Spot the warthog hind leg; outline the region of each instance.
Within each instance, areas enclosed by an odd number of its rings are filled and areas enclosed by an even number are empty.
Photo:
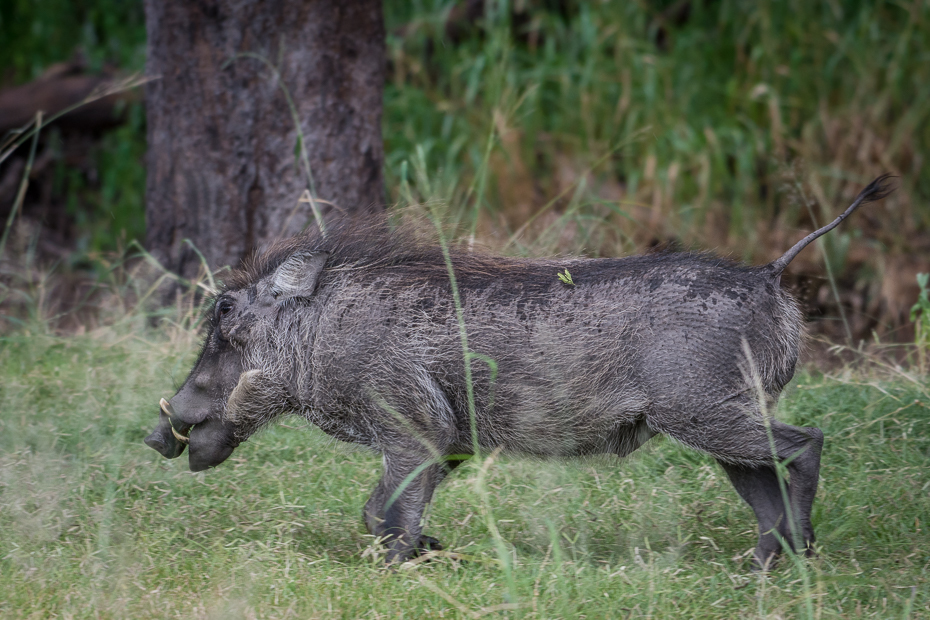
[[[769,431],[752,399],[746,398],[732,401],[713,410],[691,412],[684,410],[662,412],[658,418],[659,422],[672,420],[673,424],[657,425],[659,429],[685,444],[714,456],[722,466],[738,493],[753,509],[759,523],[759,539],[754,555],[754,568],[766,570],[782,549],[782,541],[796,552],[811,553],[815,537],[810,517],[819,479],[820,456],[823,444],[823,433],[817,428],[795,427],[774,419],[769,420]],[[786,493],[782,493],[775,468],[776,461],[787,463]],[[790,519],[783,499],[786,494],[791,508]],[[722,426],[727,432],[718,432]]]
[[[788,500],[792,510],[790,521],[786,512],[783,492],[773,466],[755,466],[735,465],[721,461],[723,467],[738,493],[753,508],[759,523],[759,540],[754,556],[755,568],[764,570],[769,567],[782,548],[778,537],[793,550],[812,555],[815,537],[811,519],[812,508],[819,480],[820,457],[823,444],[823,434],[819,429],[811,427],[795,427],[772,419],[771,430],[779,461],[787,461],[788,478],[785,482]]]

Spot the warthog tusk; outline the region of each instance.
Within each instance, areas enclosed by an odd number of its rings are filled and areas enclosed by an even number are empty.
[[[189,438],[182,435],[172,426],[171,429],[174,436],[178,441],[184,444],[189,445]]]
[[[249,391],[255,389],[263,377],[262,371],[258,369],[251,369],[241,373],[237,384],[227,399],[226,412],[227,419],[231,421],[235,421],[240,403],[248,398]]]
[[[171,420],[173,411],[169,402],[165,399],[161,397],[159,404],[161,409],[169,419],[169,423],[173,435],[178,441],[189,446],[189,437],[183,435],[175,429]]]

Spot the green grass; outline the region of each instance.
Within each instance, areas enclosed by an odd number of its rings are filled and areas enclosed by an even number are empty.
[[[144,618],[329,617],[401,618],[494,616],[519,618],[702,617],[930,618],[930,401],[924,380],[891,370],[829,377],[803,373],[786,395],[778,414],[793,423],[819,425],[828,436],[814,521],[822,548],[819,558],[795,564],[787,559],[767,577],[749,574],[749,553],[755,542],[754,519],[713,461],[663,439],[623,462],[606,458],[556,463],[507,458],[488,463],[484,490],[476,489],[477,466],[463,466],[439,490],[425,529],[470,561],[462,564],[448,558],[393,571],[382,568],[380,552],[361,525],[361,507],[380,473],[377,456],[331,442],[314,429],[277,427],[245,443],[219,469],[197,475],[187,471],[186,456],[168,462],[141,443],[157,419],[157,404],[185,375],[198,339],[194,333],[168,320],[158,329],[147,328],[144,317],[129,316],[86,335],[57,337],[40,327],[19,328],[0,341],[0,617]],[[500,532],[509,568],[502,568],[488,516]],[[292,418],[286,427],[304,427]]]

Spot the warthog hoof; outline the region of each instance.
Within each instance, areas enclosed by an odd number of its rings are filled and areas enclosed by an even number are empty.
[[[415,554],[417,556],[430,551],[440,551],[444,549],[443,545],[436,538],[426,535],[421,535],[416,546]]]

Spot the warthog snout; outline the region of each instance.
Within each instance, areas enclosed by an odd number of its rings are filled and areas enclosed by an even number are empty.
[[[173,427],[169,413],[168,402],[162,398],[160,405],[159,423],[155,430],[144,439],[145,444],[154,449],[165,457],[171,459],[178,457],[185,449],[187,442],[186,438],[182,435]],[[178,439],[182,437],[185,439],[183,442]]]
[[[160,421],[158,426],[143,442],[167,458],[176,458],[190,445],[189,466],[192,471],[201,471],[218,465],[227,459],[238,444],[232,428],[221,419],[207,417],[203,410],[198,414],[190,416],[180,412],[186,411],[163,398],[159,402],[160,412]],[[181,400],[176,396],[174,400]]]

